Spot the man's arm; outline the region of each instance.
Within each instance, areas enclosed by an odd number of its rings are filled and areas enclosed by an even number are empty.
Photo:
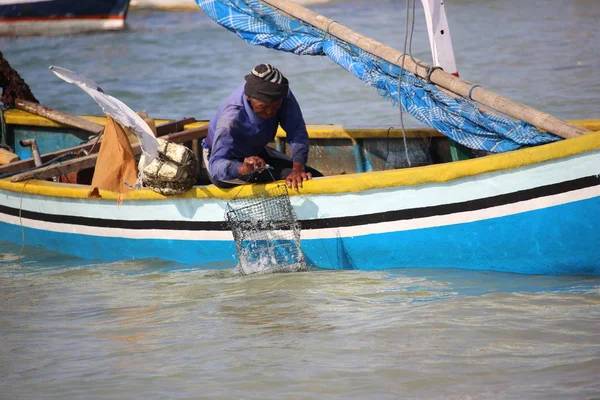
[[[302,186],[302,182],[313,178],[310,173],[305,172],[305,164],[307,163],[309,150],[309,141],[306,126],[300,107],[290,89],[283,111],[282,111],[280,121],[281,126],[286,132],[287,140],[290,144],[293,165],[292,172],[286,179],[288,187],[292,187],[296,190]]]
[[[209,172],[212,178],[222,181],[237,179],[239,176],[238,169],[242,163],[234,158],[233,151],[235,142],[231,132],[231,119],[224,115],[219,118],[213,139],[209,161]]]
[[[281,127],[285,130],[287,139],[290,145],[292,160],[306,165],[308,159],[309,145],[309,141],[306,126],[300,107],[293,94],[290,90],[283,107],[281,111],[280,120]]]
[[[225,181],[239,178],[242,175],[247,175],[253,173],[257,168],[265,167],[265,161],[261,158],[257,156],[253,156],[245,157],[242,162],[238,161],[241,157],[235,150],[235,140],[231,131],[231,121],[224,117],[219,120],[213,139],[212,147],[209,162],[209,171],[212,177],[217,180]]]

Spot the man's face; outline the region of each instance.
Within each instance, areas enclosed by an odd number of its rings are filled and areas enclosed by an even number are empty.
[[[268,103],[263,102],[247,96],[247,98],[254,112],[259,116],[264,119],[269,119],[275,116],[282,103],[282,98],[274,102]]]

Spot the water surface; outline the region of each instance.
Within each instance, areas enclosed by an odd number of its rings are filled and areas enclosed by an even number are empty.
[[[239,277],[229,269],[208,271],[158,260],[100,263],[0,241],[0,399],[283,399],[589,399],[600,398],[600,333],[600,277],[581,276],[537,276],[440,269],[401,269],[377,272],[331,271]],[[56,78],[46,67],[57,65],[81,72],[136,110],[147,110],[152,117],[210,119],[218,104],[256,63],[269,62],[280,68],[289,78],[309,123],[335,123],[350,126],[400,126],[399,113],[370,89],[326,59],[294,56],[247,45],[200,13],[171,13],[132,11],[126,32],[52,38],[0,39],[0,49],[43,104],[72,113],[100,114],[100,109],[83,91]],[[526,1],[456,0],[445,2],[461,77],[511,98],[565,119],[596,118],[600,109],[600,58],[599,35],[600,3],[592,0]],[[404,39],[404,1],[338,1],[312,9],[353,29],[401,50]],[[430,61],[424,24],[417,23],[412,47],[415,57]],[[419,124],[405,117],[408,127]],[[423,21],[419,7],[416,21]]]
[[[92,399],[113,398],[181,399],[382,398],[472,399],[476,398],[593,399],[600,393],[597,377],[600,370],[600,335],[597,328],[600,315],[600,278],[579,276],[533,276],[453,270],[402,269],[377,272],[345,271],[320,271],[240,277],[230,270],[208,271],[189,269],[157,260],[114,263],[93,263],[26,247],[18,264],[19,246],[2,246],[4,256],[0,264],[0,329],[3,335],[0,350],[0,388],[4,398],[49,398]]]

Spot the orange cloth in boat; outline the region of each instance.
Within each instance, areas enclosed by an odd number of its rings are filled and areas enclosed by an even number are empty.
[[[137,165],[133,151],[124,128],[107,115],[107,121],[102,140],[91,185],[93,193],[97,189],[101,189],[121,193],[131,190],[125,183],[126,182],[130,185],[134,184],[138,178]]]

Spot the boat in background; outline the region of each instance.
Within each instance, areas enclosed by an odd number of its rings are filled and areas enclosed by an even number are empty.
[[[168,11],[201,11],[200,9],[194,0],[131,0],[131,8],[156,9]],[[328,3],[333,0],[290,0],[296,3],[305,6],[309,6]]]
[[[201,11],[194,0],[131,0],[131,8],[148,9],[154,9],[166,11]]]
[[[119,30],[124,28],[130,0],[89,0],[83,1],[61,0],[0,0],[0,36],[16,37],[21,36],[51,36],[73,34],[96,31]]]

